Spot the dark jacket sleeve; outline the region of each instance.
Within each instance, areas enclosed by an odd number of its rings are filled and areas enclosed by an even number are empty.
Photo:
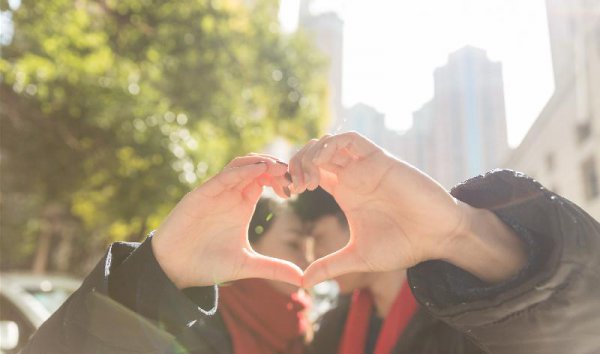
[[[569,201],[547,190],[533,179],[514,171],[496,170],[464,182],[453,189],[451,194],[474,207],[490,209],[520,236],[527,246],[528,263],[516,276],[501,284],[488,285],[466,272],[445,262],[435,261],[422,263],[408,270],[409,281],[414,294],[420,304],[434,315],[465,334],[484,350],[493,353],[600,353],[600,225],[584,211]]]
[[[149,237],[143,244],[118,242],[111,245],[103,258],[86,278],[81,286],[38,330],[21,353],[147,353],[208,352],[209,343],[203,340],[202,335],[191,335],[192,331],[216,310],[217,292],[216,287],[185,289],[194,296],[194,301],[181,291],[168,279],[153,256]]]

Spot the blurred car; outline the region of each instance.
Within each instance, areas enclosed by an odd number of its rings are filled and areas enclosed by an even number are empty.
[[[37,275],[29,273],[13,273],[0,273],[0,352],[5,354],[16,353],[26,344],[29,338],[42,323],[55,311],[61,306],[64,302],[81,284],[81,280],[62,275]]]

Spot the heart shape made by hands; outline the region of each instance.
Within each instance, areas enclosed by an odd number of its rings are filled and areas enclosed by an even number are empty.
[[[462,227],[463,213],[456,200],[437,183],[415,168],[391,156],[372,142],[356,133],[345,133],[310,141],[286,164],[271,156],[252,154],[234,159],[221,172],[185,196],[161,225],[152,241],[155,256],[168,276],[179,287],[206,285],[239,279],[258,277],[310,287],[321,281],[351,272],[384,271],[409,267],[424,260],[437,258],[447,239]],[[270,186],[279,196],[288,197],[291,192],[298,194],[321,186],[334,197],[347,217],[350,231],[350,240],[343,248],[314,261],[304,272],[293,263],[257,254],[250,245],[247,236],[248,224],[264,186]]]

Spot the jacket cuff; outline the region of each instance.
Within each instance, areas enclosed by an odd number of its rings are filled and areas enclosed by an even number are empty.
[[[182,291],[176,287],[164,272],[155,258],[151,245],[151,240],[153,233],[151,233],[141,245],[136,249],[119,265],[112,269],[109,279],[109,293],[112,298],[139,314],[149,319],[156,321],[170,333],[177,334],[192,326],[203,316],[212,315],[216,312],[218,297],[218,286],[189,288]]]
[[[562,250],[560,237],[547,229],[552,228],[553,203],[556,197],[537,182],[521,173],[508,170],[494,170],[458,185],[451,190],[451,194],[458,199],[474,207],[487,209],[493,212],[521,238],[526,246],[527,262],[524,268],[512,278],[497,284],[488,284],[469,273],[449,263],[442,261],[432,261],[424,262],[408,270],[409,283],[417,300],[429,310],[440,317],[453,316],[478,309],[493,308],[501,309],[501,305],[534,288],[538,284],[551,277],[558,266]],[[500,310],[494,312],[492,317],[477,316],[477,321],[494,320],[513,312],[515,308],[511,306],[505,308],[505,313]]]

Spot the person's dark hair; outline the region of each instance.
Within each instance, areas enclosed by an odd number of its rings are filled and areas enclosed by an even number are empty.
[[[319,187],[313,191],[306,191],[298,196],[296,200],[292,202],[292,206],[301,219],[306,222],[313,222],[318,220],[323,217],[331,215],[336,217],[342,226],[347,227],[347,220],[343,212],[333,196],[320,187]]]
[[[249,242],[253,244],[259,240],[270,228],[276,217],[277,212],[281,207],[281,205],[271,198],[262,197],[258,202],[250,222],[248,233]]]

